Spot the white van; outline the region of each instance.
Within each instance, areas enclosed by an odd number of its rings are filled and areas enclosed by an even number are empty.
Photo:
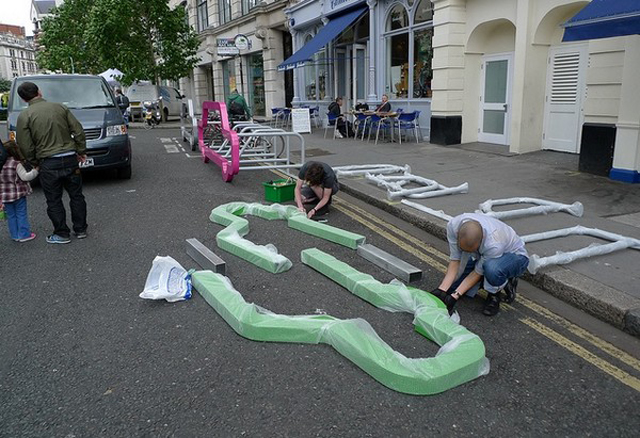
[[[125,93],[130,102],[131,119],[135,120],[142,117],[142,110],[143,102],[148,101],[157,101],[161,109],[163,116],[165,122],[169,117],[178,118],[180,117],[183,105],[183,100],[184,96],[176,89],[172,87],[159,85],[155,85],[148,81],[141,81],[135,83],[128,88]]]

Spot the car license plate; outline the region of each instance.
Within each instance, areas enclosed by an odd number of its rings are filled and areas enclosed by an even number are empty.
[[[86,158],[84,163],[82,162],[79,163],[79,167],[81,168],[85,168],[94,166],[94,159],[92,158]]]

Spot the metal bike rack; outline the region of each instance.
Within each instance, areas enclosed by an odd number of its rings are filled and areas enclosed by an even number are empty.
[[[291,168],[299,168],[305,160],[305,149],[304,138],[298,133],[278,129],[252,122],[239,122],[232,128],[230,127],[224,103],[218,102],[203,102],[203,115],[198,127],[200,136],[199,142],[203,159],[205,163],[210,160],[215,162],[222,168],[225,181],[230,181],[239,170],[280,169],[287,171]],[[205,143],[204,130],[212,124],[219,125],[219,135],[220,144],[216,144],[215,140],[209,144]],[[299,142],[300,152],[300,163],[292,162],[292,140]],[[218,111],[221,121],[209,121],[208,116],[210,111]],[[279,154],[279,146],[283,147]]]
[[[190,99],[188,101],[188,114],[183,114],[180,119],[181,123],[180,129],[183,141],[188,143],[190,146],[192,151],[196,151],[198,143],[198,119],[194,116],[193,101],[194,100]]]

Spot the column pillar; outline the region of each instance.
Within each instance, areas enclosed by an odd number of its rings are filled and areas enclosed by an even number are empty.
[[[464,96],[464,55],[466,12],[466,0],[434,0],[434,26],[433,49],[433,77],[432,86],[433,94],[431,108],[431,122],[430,139],[431,143],[444,145],[457,144],[461,143],[462,127],[462,116]]]
[[[293,75],[294,95],[292,101],[292,106],[296,107],[300,105],[301,98],[300,87],[299,78],[300,80],[299,68],[293,68]],[[299,36],[299,32],[294,29],[290,29],[292,37],[292,44],[293,48],[292,53],[296,53],[296,52],[300,47],[298,40]]]
[[[367,0],[367,4],[369,8],[369,93],[367,97],[367,101],[373,103],[378,101],[376,90],[376,76],[375,72],[376,64],[376,50],[377,46],[376,42],[379,38],[380,32],[376,23],[376,16],[374,12],[378,0]]]
[[[640,35],[626,36],[619,111],[616,126],[613,166],[609,175],[611,179],[633,183],[640,183],[640,88],[637,83],[637,75],[640,68]]]

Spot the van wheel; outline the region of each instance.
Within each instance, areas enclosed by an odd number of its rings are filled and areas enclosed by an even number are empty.
[[[120,179],[131,179],[132,173],[132,168],[130,163],[128,166],[122,168],[118,168],[117,171],[117,177]]]
[[[163,111],[163,121],[166,122],[168,121],[169,113],[168,109],[166,108],[164,108]]]

